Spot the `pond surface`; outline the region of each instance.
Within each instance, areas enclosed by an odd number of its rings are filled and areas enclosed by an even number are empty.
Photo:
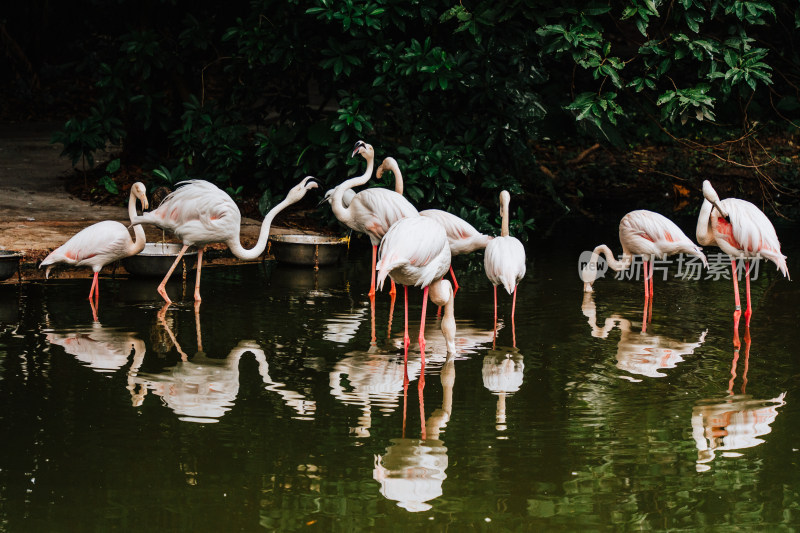
[[[447,358],[435,311],[429,305],[424,388],[420,388],[420,355],[415,342],[409,351],[409,386],[403,384],[403,308],[400,296],[391,315],[389,293],[378,293],[373,320],[368,297],[369,250],[354,251],[344,264],[315,272],[268,263],[203,269],[202,306],[192,306],[192,279],[168,287],[179,303],[163,311],[152,280],[102,278],[98,323],[87,301],[89,278],[0,286],[0,531],[203,531],[518,530],[541,531],[794,529],[800,525],[800,352],[797,337],[800,288],[764,264],[752,288],[755,315],[748,336],[741,321],[738,350],[734,343],[731,281],[679,279],[674,264],[666,280],[656,279],[651,321],[642,332],[643,284],[634,280],[600,279],[587,297],[578,278],[578,256],[603,241],[619,252],[615,227],[586,229],[576,225],[529,250],[528,273],[518,290],[514,349],[510,318],[511,298],[501,290],[497,339],[493,345],[492,290],[479,262],[454,261],[461,288],[456,295],[457,355]],[[799,250],[787,242],[798,228],[779,228],[791,274],[800,275]],[[418,331],[422,292],[410,289],[410,337]]]

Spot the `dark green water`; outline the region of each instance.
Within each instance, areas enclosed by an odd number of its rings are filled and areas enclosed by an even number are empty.
[[[414,343],[409,358],[410,386],[403,390],[402,298],[396,304],[389,336],[389,294],[377,295],[373,344],[368,297],[368,253],[317,273],[269,264],[205,269],[199,313],[190,302],[192,288],[162,316],[154,281],[101,279],[100,322],[94,323],[86,297],[90,279],[0,286],[0,531],[410,531],[619,531],[639,529],[695,531],[794,530],[800,526],[800,353],[797,336],[800,289],[766,266],[752,286],[755,311],[748,344],[740,325],[740,350],[733,346],[731,281],[707,280],[656,279],[652,321],[642,334],[642,283],[599,279],[594,295],[584,299],[577,263],[579,253],[601,241],[573,230],[529,253],[528,273],[518,290],[515,349],[511,347],[510,296],[500,293],[501,330],[492,350],[492,289],[481,270],[465,273],[463,260],[455,263],[462,287],[456,297],[458,355],[447,360],[434,312],[429,314],[425,389],[419,390],[420,359]],[[786,243],[795,228],[781,229],[791,274],[800,275],[799,251]],[[411,290],[411,339],[419,328],[420,290]],[[618,251],[614,227],[602,239]],[[180,282],[169,291],[181,298]]]

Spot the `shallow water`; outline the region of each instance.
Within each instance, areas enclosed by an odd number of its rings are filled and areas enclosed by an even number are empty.
[[[0,286],[0,531],[171,530],[220,531],[291,530],[358,531],[459,530],[656,530],[794,529],[800,523],[799,356],[795,337],[800,290],[766,266],[753,284],[754,316],[748,337],[741,322],[738,351],[734,346],[731,281],[709,280],[656,279],[651,321],[642,332],[643,292],[641,281],[600,279],[587,297],[577,276],[579,253],[603,240],[618,250],[615,228],[595,228],[590,235],[566,226],[557,236],[529,251],[528,273],[518,290],[515,329],[510,326],[511,297],[500,291],[499,332],[493,349],[492,289],[479,267],[469,272],[462,258],[454,262],[461,286],[456,299],[458,354],[448,360],[433,308],[429,306],[424,389],[420,389],[421,361],[416,342],[411,345],[408,366],[410,385],[403,389],[402,297],[391,312],[388,293],[379,293],[375,304],[374,336],[367,290],[369,251],[353,251],[347,263],[315,272],[268,263],[203,270],[203,301],[197,312],[190,301],[193,289],[174,282],[168,289],[180,302],[162,313],[153,280],[102,279],[97,323],[86,300],[88,278]],[[415,340],[421,306],[420,290],[410,290],[410,330]],[[798,249],[784,244],[791,272],[800,274]],[[796,228],[779,228],[779,236],[791,235]]]

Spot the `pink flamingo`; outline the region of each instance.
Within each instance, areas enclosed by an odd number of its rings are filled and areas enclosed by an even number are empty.
[[[83,229],[47,256],[41,263],[39,268],[46,266],[46,279],[54,265],[61,263],[76,267],[85,266],[91,267],[94,273],[89,295],[90,302],[94,296],[95,306],[99,299],[99,272],[105,266],[115,261],[137,254],[143,250],[146,240],[144,229],[138,223],[134,223],[135,242],[131,237],[127,227],[118,221],[102,221]],[[128,211],[132,223],[136,216],[136,199],[140,200],[144,209],[149,208],[144,183],[138,182],[132,185],[129,196]],[[93,317],[97,320],[96,310],[93,305]]]
[[[526,254],[522,243],[514,237],[509,235],[509,212],[510,194],[505,190],[500,193],[501,236],[493,238],[486,247],[484,258],[484,264],[486,275],[494,287],[494,329],[496,338],[497,322],[497,286],[502,284],[507,291],[509,295],[513,294],[512,314],[512,331],[515,346],[515,335],[514,318],[517,288],[526,271]]]
[[[334,214],[339,221],[355,231],[367,234],[373,246],[370,290],[369,295],[372,300],[375,294],[375,276],[378,245],[391,226],[396,222],[407,217],[415,217],[419,214],[416,208],[399,193],[381,188],[371,188],[361,191],[355,195],[346,207],[343,201],[346,193],[354,187],[366,184],[371,177],[374,166],[374,148],[363,141],[358,141],[355,145],[351,157],[359,154],[367,160],[367,168],[364,174],[348,179],[335,188],[330,202]],[[392,280],[391,295],[395,294],[394,280]]]
[[[737,328],[741,310],[736,268],[737,257],[746,261],[747,269],[745,273],[747,306],[745,313],[746,324],[749,328],[752,311],[750,293],[750,260],[763,257],[775,263],[778,270],[789,279],[786,256],[782,255],[775,229],[765,214],[750,202],[734,198],[720,199],[708,180],[704,180],[703,185],[704,200],[698,218],[696,236],[700,244],[717,246],[732,258],[732,273],[735,296],[735,306],[734,317]]]
[[[429,286],[434,282],[441,279],[449,269],[451,256],[446,234],[441,225],[431,218],[418,216],[401,219],[389,228],[381,243],[377,266],[378,274],[378,289],[382,288],[384,280],[387,276],[404,286],[405,296],[405,319],[404,342],[406,349],[409,345],[408,324],[408,304],[407,289],[409,285],[423,288],[423,298],[420,331],[418,339],[421,351],[423,368],[425,361],[424,349],[425,345],[424,332]],[[405,358],[407,362],[407,348]]]
[[[493,237],[481,233],[469,223],[461,218],[446,211],[437,209],[429,209],[418,212],[420,216],[425,216],[435,219],[445,229],[452,256],[471,253],[478,250],[485,249]],[[403,179],[399,166],[394,158],[387,156],[376,171],[376,176],[379,180],[384,170],[389,170],[395,175],[395,191],[402,195],[403,191]],[[451,264],[450,272],[454,285],[454,292],[457,292],[459,287]]]
[[[608,246],[604,245],[597,246],[592,253],[590,261],[583,269],[581,274],[585,292],[592,292],[592,287],[597,275],[597,264],[600,254],[604,255],[608,266],[616,272],[629,269],[636,254],[644,257],[644,275],[645,307],[642,330],[646,331],[653,294],[653,273],[655,257],[661,257],[683,253],[699,258],[707,268],[707,259],[698,246],[673,222],[661,214],[647,210],[635,210],[627,214],[621,219],[619,227],[619,237],[623,252],[621,260],[616,259]]]
[[[135,223],[150,223],[172,232],[183,241],[183,246],[176,259],[157,289],[167,303],[172,303],[165,289],[168,280],[188,248],[192,246],[198,246],[196,281],[194,297],[197,302],[201,300],[199,289],[200,285],[203,249],[208,243],[225,243],[236,257],[243,260],[253,260],[259,257],[266,247],[272,220],[280,211],[302,199],[308,190],[319,186],[312,176],[308,176],[290,190],[285,199],[270,210],[263,220],[258,240],[255,246],[247,251],[240,243],[240,233],[241,215],[239,209],[229,195],[210,182],[199,180],[192,180],[181,182],[178,188],[165,198],[156,210],[131,219]]]

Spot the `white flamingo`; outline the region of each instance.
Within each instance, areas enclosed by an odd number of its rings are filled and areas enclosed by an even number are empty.
[[[488,243],[484,257],[484,264],[486,275],[494,287],[494,328],[495,334],[497,329],[497,286],[502,284],[508,293],[513,294],[512,315],[512,330],[515,344],[515,329],[514,318],[517,288],[526,271],[526,254],[522,243],[514,237],[509,235],[509,212],[510,194],[504,190],[499,194],[500,204],[500,211],[502,223],[501,230],[501,236],[493,239]]]
[[[481,233],[474,227],[466,221],[459,217],[446,211],[437,209],[428,209],[419,212],[419,216],[426,216],[434,219],[442,225],[446,232],[452,256],[468,254],[478,250],[485,249],[493,237]],[[403,181],[402,174],[395,159],[387,156],[376,171],[376,178],[380,179],[384,171],[389,170],[395,175],[395,191],[402,195],[403,191]],[[459,287],[451,264],[450,272],[454,285],[454,290],[456,293]]]
[[[172,266],[158,287],[158,292],[167,303],[172,303],[164,287],[189,246],[198,246],[198,252],[195,290],[194,297],[196,301],[202,300],[199,293],[203,252],[205,245],[212,243],[225,243],[236,258],[244,260],[252,260],[257,258],[264,252],[269,236],[269,231],[273,218],[284,209],[302,199],[308,190],[318,187],[313,177],[308,176],[290,190],[285,199],[270,210],[263,220],[258,240],[255,246],[249,250],[244,248],[240,242],[241,215],[238,207],[229,195],[210,182],[199,180],[191,180],[180,183],[178,188],[164,199],[157,209],[131,219],[136,223],[150,223],[172,232],[183,241],[183,246]]]
[[[362,190],[353,197],[349,205],[345,206],[343,200],[347,191],[355,187],[366,184],[371,177],[374,166],[374,148],[361,140],[355,144],[351,157],[360,154],[367,160],[367,168],[364,174],[348,179],[335,188],[331,201],[332,210],[339,221],[355,231],[368,234],[373,248],[371,278],[369,296],[374,299],[375,291],[375,270],[378,245],[391,226],[397,221],[405,218],[418,216],[418,210],[401,195],[387,189],[373,188]],[[395,294],[394,285],[391,292]]]
[[[629,268],[635,255],[643,255],[644,267],[645,308],[642,332],[646,331],[651,299],[653,295],[653,271],[655,258],[683,253],[699,258],[707,268],[707,260],[700,247],[690,240],[676,224],[661,214],[647,210],[636,210],[626,214],[620,221],[619,230],[619,238],[623,252],[621,261],[616,259],[608,246],[603,244],[596,247],[592,253],[590,261],[583,269],[581,274],[585,292],[592,292],[597,275],[597,264],[600,254],[604,255],[608,266],[615,271],[621,271]]]
[[[720,199],[708,180],[704,180],[703,185],[704,200],[698,218],[696,236],[700,244],[717,246],[732,258],[732,273],[735,296],[735,310],[734,315],[737,325],[741,310],[736,268],[736,261],[740,258],[747,262],[746,279],[746,289],[747,307],[745,313],[746,325],[749,326],[752,311],[750,293],[749,262],[753,259],[764,257],[776,264],[778,270],[789,279],[786,256],[782,255],[780,245],[775,229],[765,214],[750,202],[734,198]]]
[[[450,265],[450,250],[445,231],[440,224],[431,218],[415,216],[403,219],[395,223],[382,239],[377,267],[378,273],[378,288],[382,287],[388,274],[395,282],[404,285],[405,301],[405,319],[404,342],[407,348],[409,343],[408,328],[408,306],[407,289],[409,285],[423,288],[423,298],[420,331],[418,338],[424,367],[425,358],[424,353],[425,343],[424,334],[425,318],[429,287],[433,282],[441,279],[447,272]]]
[[[113,262],[134,255],[142,251],[146,242],[144,229],[133,220],[137,218],[136,207],[136,200],[141,201],[144,210],[149,208],[144,183],[137,182],[131,186],[128,204],[129,217],[134,225],[135,240],[132,239],[127,227],[118,221],[102,221],[83,229],[47,256],[38,267],[46,267],[46,278],[55,264],[61,263],[76,267],[85,266],[91,267],[94,273],[89,295],[90,302],[94,296],[95,304],[99,299],[99,285],[98,278],[101,268]],[[98,319],[93,307],[94,319]]]

